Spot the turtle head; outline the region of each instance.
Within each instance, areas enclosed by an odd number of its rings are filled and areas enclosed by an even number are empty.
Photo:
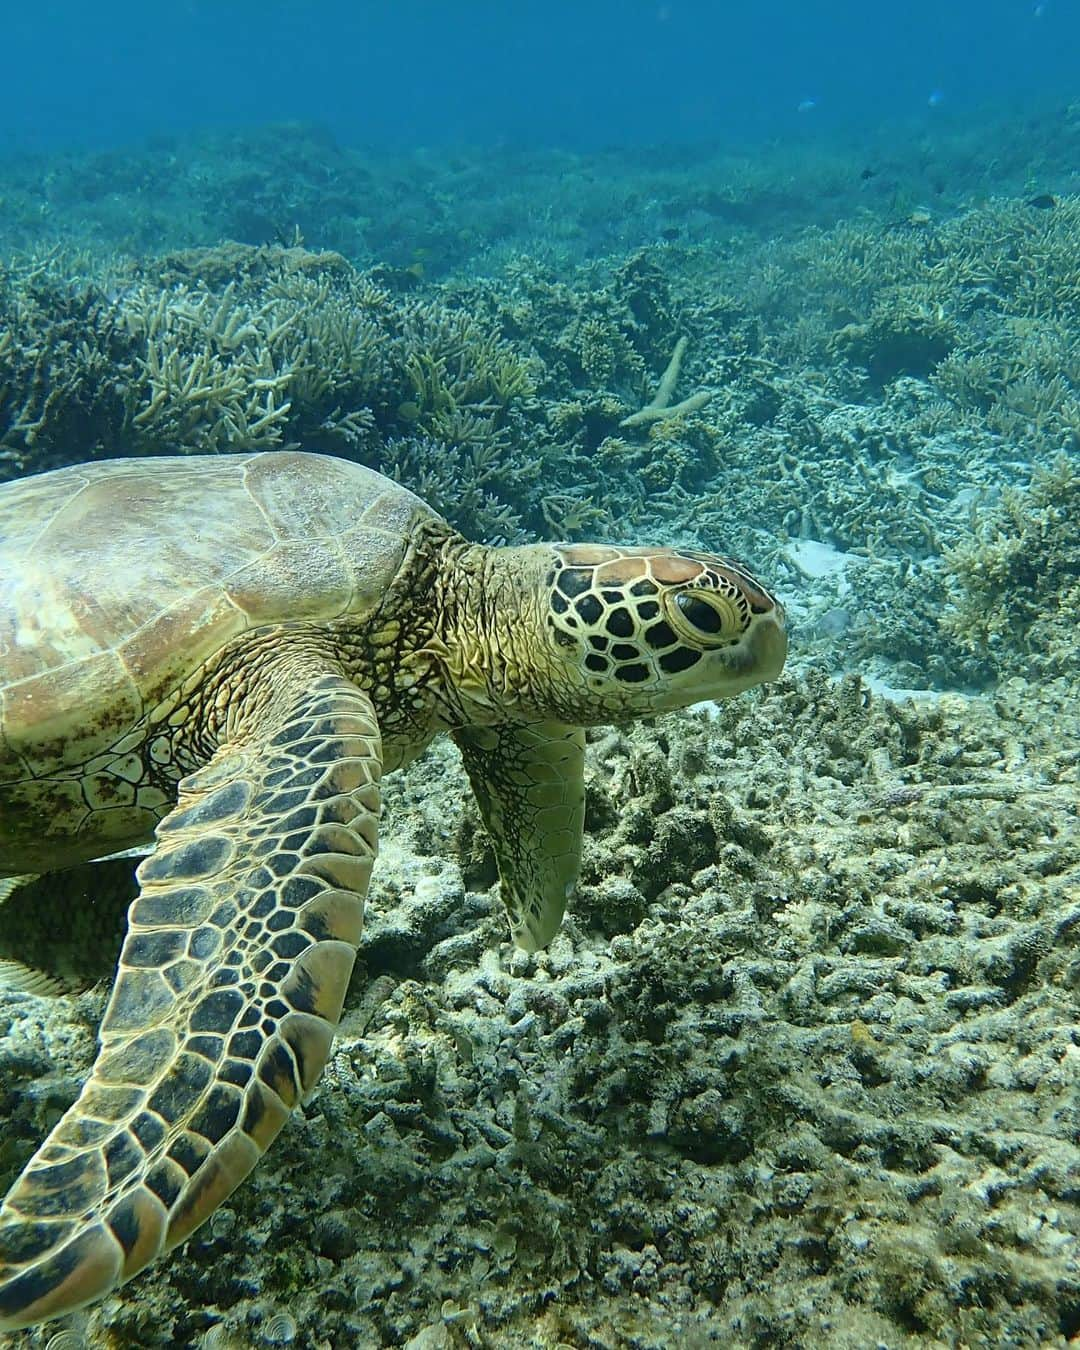
[[[551,546],[551,565],[546,578],[548,636],[583,700],[587,715],[576,720],[596,722],[619,716],[642,716],[707,700],[725,698],[778,676],[784,663],[787,645],[784,612],[778,601],[740,564],[728,558],[685,549],[653,549],[567,544]]]

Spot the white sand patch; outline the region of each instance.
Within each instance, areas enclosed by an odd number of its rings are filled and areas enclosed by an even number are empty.
[[[801,573],[808,579],[817,579],[842,576],[848,566],[863,563],[865,559],[842,551],[829,544],[812,539],[801,539],[790,542],[782,555]]]

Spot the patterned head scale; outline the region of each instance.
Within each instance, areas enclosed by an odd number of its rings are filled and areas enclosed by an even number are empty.
[[[779,674],[787,650],[782,606],[738,561],[693,550],[623,548],[589,545],[559,545],[550,577],[550,627],[566,658],[577,655],[588,688],[605,702],[615,698],[627,708],[674,708],[700,700],[726,697]]]

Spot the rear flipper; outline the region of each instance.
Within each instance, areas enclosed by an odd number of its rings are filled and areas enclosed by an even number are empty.
[[[158,849],[138,869],[141,893],[132,905],[115,986],[100,1030],[101,1051],[83,1091],[24,1170],[0,1209],[0,1330],[10,1330],[60,1315],[102,1296],[194,1231],[244,1178],[280,1129],[292,1107],[312,1091],[325,1063],[354,961],[376,842],[381,758],[378,726],[369,698],[338,674],[283,660],[269,675],[272,694],[205,766],[182,781],[177,806],[158,826]]]

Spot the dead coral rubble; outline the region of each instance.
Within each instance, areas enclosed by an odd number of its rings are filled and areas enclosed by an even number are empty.
[[[329,1072],[314,1101],[214,1220],[154,1276],[91,1314],[116,1346],[195,1345],[213,1322],[242,1342],[279,1311],[296,1320],[299,1343],[653,1346],[803,1344],[884,1344],[1064,1346],[1080,1320],[1076,994],[1080,882],[1080,707],[1068,682],[1005,682],[994,698],[899,706],[871,697],[861,683],[810,676],[724,705],[715,716],[684,714],[629,731],[599,732],[590,743],[590,839],[584,879],[564,931],[544,954],[511,951],[459,766],[445,746],[390,784],[384,867],[378,871],[362,965]],[[5,1169],[13,1173],[40,1133],[41,1118],[71,1095],[92,1048],[82,1033],[68,1050],[56,1039],[86,1016],[85,1001],[20,999],[5,1004]],[[44,1069],[34,1047],[52,1048],[52,1089],[27,1090]]]

